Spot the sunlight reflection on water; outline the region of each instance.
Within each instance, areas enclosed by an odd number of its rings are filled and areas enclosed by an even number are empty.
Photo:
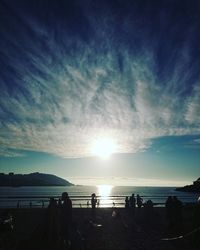
[[[106,207],[111,205],[112,204],[112,200],[109,197],[111,194],[113,186],[111,185],[98,185],[97,188],[98,188],[98,192],[97,195],[101,197],[98,198],[98,206],[101,207]]]

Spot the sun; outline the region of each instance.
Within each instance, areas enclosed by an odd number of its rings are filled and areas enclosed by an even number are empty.
[[[116,148],[116,144],[114,142],[111,138],[101,138],[97,140],[93,143],[92,150],[93,155],[97,156],[103,159],[107,159],[114,153]]]

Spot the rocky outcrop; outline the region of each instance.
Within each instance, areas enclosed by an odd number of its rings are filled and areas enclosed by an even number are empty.
[[[191,192],[200,193],[200,178],[197,179],[197,180],[192,183],[194,184],[183,186],[185,187],[176,188],[176,191]]]

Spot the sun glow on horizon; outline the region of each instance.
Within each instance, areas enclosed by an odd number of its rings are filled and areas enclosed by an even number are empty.
[[[103,159],[107,159],[114,153],[116,149],[116,145],[114,141],[110,138],[101,138],[97,140],[93,143],[92,150],[92,154],[99,157]]]
[[[111,193],[111,191],[113,187],[112,185],[97,185],[98,191],[98,195],[105,197],[109,196]]]

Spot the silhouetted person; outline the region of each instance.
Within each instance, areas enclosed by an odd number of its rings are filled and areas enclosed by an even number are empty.
[[[9,210],[5,209],[7,210],[1,210],[0,217],[0,249],[2,250],[11,249],[15,249],[16,247],[16,235],[14,238],[13,232],[14,226],[13,222],[13,217]]]
[[[62,204],[62,202],[60,198],[58,200],[58,208],[61,208]]]
[[[147,218],[145,218],[147,222],[153,222],[154,216],[154,212],[153,208],[154,204],[153,204],[152,200],[148,200],[145,204],[144,202],[145,217]]]
[[[56,249],[59,239],[59,221],[58,208],[56,200],[54,198],[50,198],[49,204],[47,210],[47,235],[48,247],[51,249]]]
[[[92,217],[94,220],[96,216],[96,212],[95,209],[96,211],[96,206],[97,202],[96,195],[94,192],[91,196],[91,200],[92,212]]]
[[[197,204],[195,205],[193,217],[193,226],[194,230],[200,228],[200,196],[197,201]],[[200,248],[200,230],[197,230],[194,235],[193,240],[193,248],[191,249],[195,250],[199,250]]]
[[[137,195],[136,199],[138,208],[141,208],[143,204],[143,199],[140,197],[141,196],[137,194]]]
[[[91,203],[92,209],[95,209],[96,207],[97,202],[96,195],[94,192],[91,196]]]
[[[168,221],[169,225],[169,229],[170,228],[173,226],[174,222],[173,206],[173,201],[172,196],[168,196],[168,197],[165,203],[166,213],[166,217]]]
[[[13,217],[9,211],[10,210],[5,209],[7,210],[3,211],[3,212],[0,219],[0,233],[4,231],[10,232],[12,231],[14,227],[13,222]]]
[[[100,203],[100,199],[98,199],[97,202],[97,206],[99,209]]]
[[[129,208],[129,200],[128,196],[126,196],[125,201],[125,208]]]
[[[176,230],[180,231],[182,228],[182,208],[183,206],[181,201],[175,196],[173,198],[173,211],[174,221],[176,229]]]
[[[154,205],[152,201],[153,200],[148,200],[146,203],[146,207],[150,210],[154,209],[153,208],[153,204]]]
[[[130,205],[131,208],[135,208],[136,204],[136,199],[134,194],[133,193],[130,197],[129,201]]]
[[[57,202],[56,201],[52,196],[49,201],[48,210],[54,209],[53,210],[57,208]]]
[[[130,196],[129,200],[130,208],[131,208],[131,212],[134,217],[135,214],[136,200],[134,193]]]
[[[61,233],[61,237],[65,242],[69,241],[69,233],[72,221],[72,203],[70,198],[69,197],[67,192],[63,192],[65,193],[62,193],[62,202],[60,210],[60,219]]]

